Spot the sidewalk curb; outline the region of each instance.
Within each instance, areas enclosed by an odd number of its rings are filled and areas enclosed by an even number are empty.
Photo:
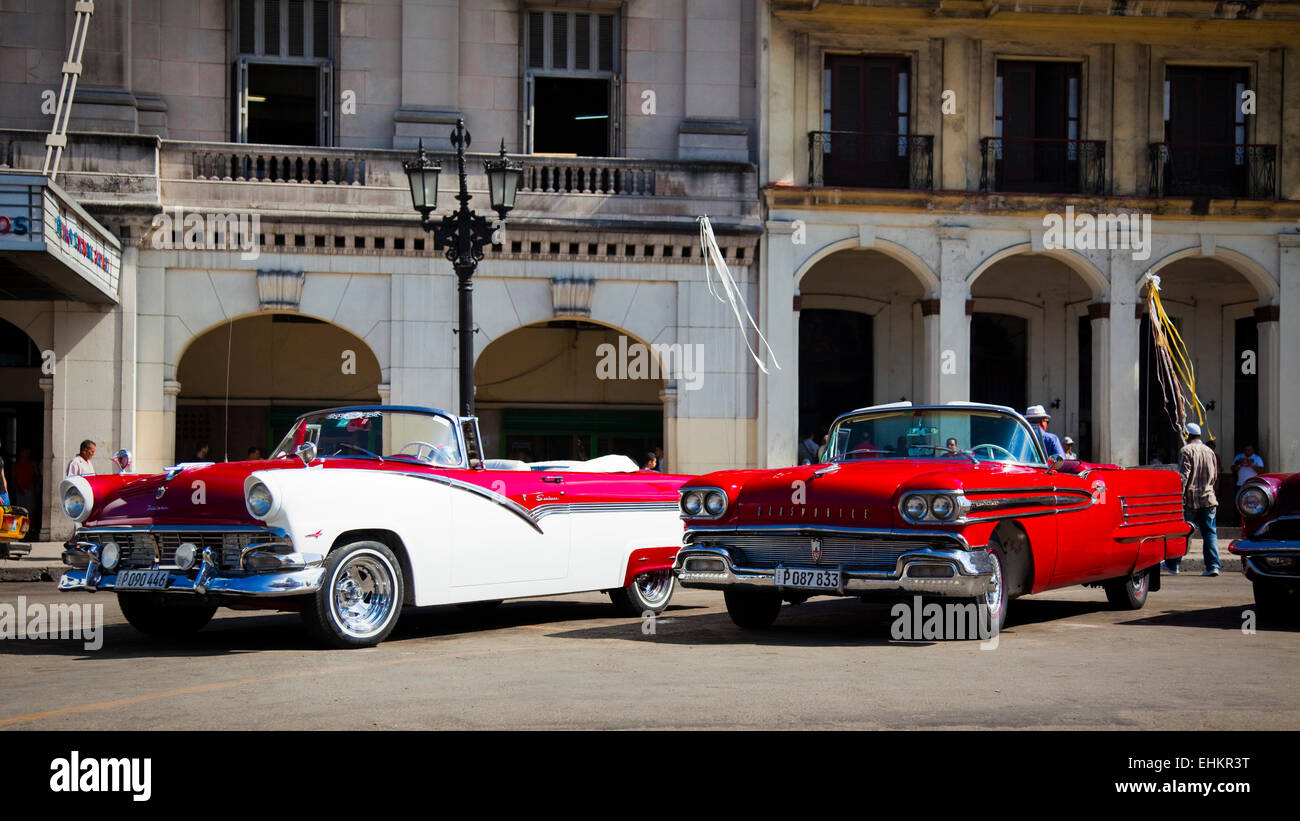
[[[39,582],[43,581],[52,582],[56,581],[60,578],[67,568],[61,564],[46,565],[42,564],[28,564],[0,562],[0,583],[11,582]]]

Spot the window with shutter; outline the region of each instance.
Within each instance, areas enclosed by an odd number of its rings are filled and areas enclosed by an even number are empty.
[[[234,45],[237,55],[233,71],[233,139],[238,142],[296,145],[327,145],[333,142],[332,113],[333,106],[332,71],[334,8],[333,0],[239,0],[234,6]]]
[[[525,23],[526,146],[530,152],[584,156],[607,156],[613,154],[618,141],[618,17],[589,11],[527,11]]]

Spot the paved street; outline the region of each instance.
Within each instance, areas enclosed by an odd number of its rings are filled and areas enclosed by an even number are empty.
[[[148,640],[125,624],[112,595],[59,596],[49,582],[0,584],[0,603],[86,601],[104,604],[104,647],[88,653],[80,641],[0,641],[0,729],[607,728],[1029,728],[1300,729],[1300,637],[1294,629],[1262,629],[1243,635],[1241,614],[1251,601],[1250,585],[1234,572],[1216,580],[1187,575],[1169,579],[1141,612],[1110,611],[1100,590],[1075,588],[1017,601],[996,650],[981,650],[978,642],[891,642],[888,608],[826,598],[784,610],[774,629],[744,634],[726,617],[720,593],[681,590],[651,636],[643,633],[641,621],[616,618],[603,596],[594,594],[507,603],[487,615],[470,615],[450,606],[406,611],[392,639],[375,649],[324,652],[311,646],[295,614],[247,615],[225,612],[189,641]]]

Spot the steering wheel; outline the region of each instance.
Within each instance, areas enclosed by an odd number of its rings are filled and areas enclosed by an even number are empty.
[[[988,449],[988,460],[998,461],[993,451],[999,451],[1006,455],[1008,461],[1015,461],[1015,457],[1011,452],[999,445],[988,443],[972,446],[970,453],[975,454],[981,449]]]
[[[443,456],[445,452],[443,447],[424,441],[417,440],[404,444],[397,452],[398,454],[405,455],[408,448],[415,447],[415,454],[408,454],[413,456],[420,461],[428,461],[436,464],[445,463],[445,460],[440,458],[434,458]],[[427,449],[428,451],[428,457],[427,459],[421,454]]]

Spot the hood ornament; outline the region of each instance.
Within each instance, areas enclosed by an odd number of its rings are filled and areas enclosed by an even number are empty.
[[[840,463],[835,462],[812,473],[813,478],[818,477],[840,470]]]
[[[165,485],[160,485],[157,490],[155,494],[155,499],[161,499],[165,493],[167,489]]]

